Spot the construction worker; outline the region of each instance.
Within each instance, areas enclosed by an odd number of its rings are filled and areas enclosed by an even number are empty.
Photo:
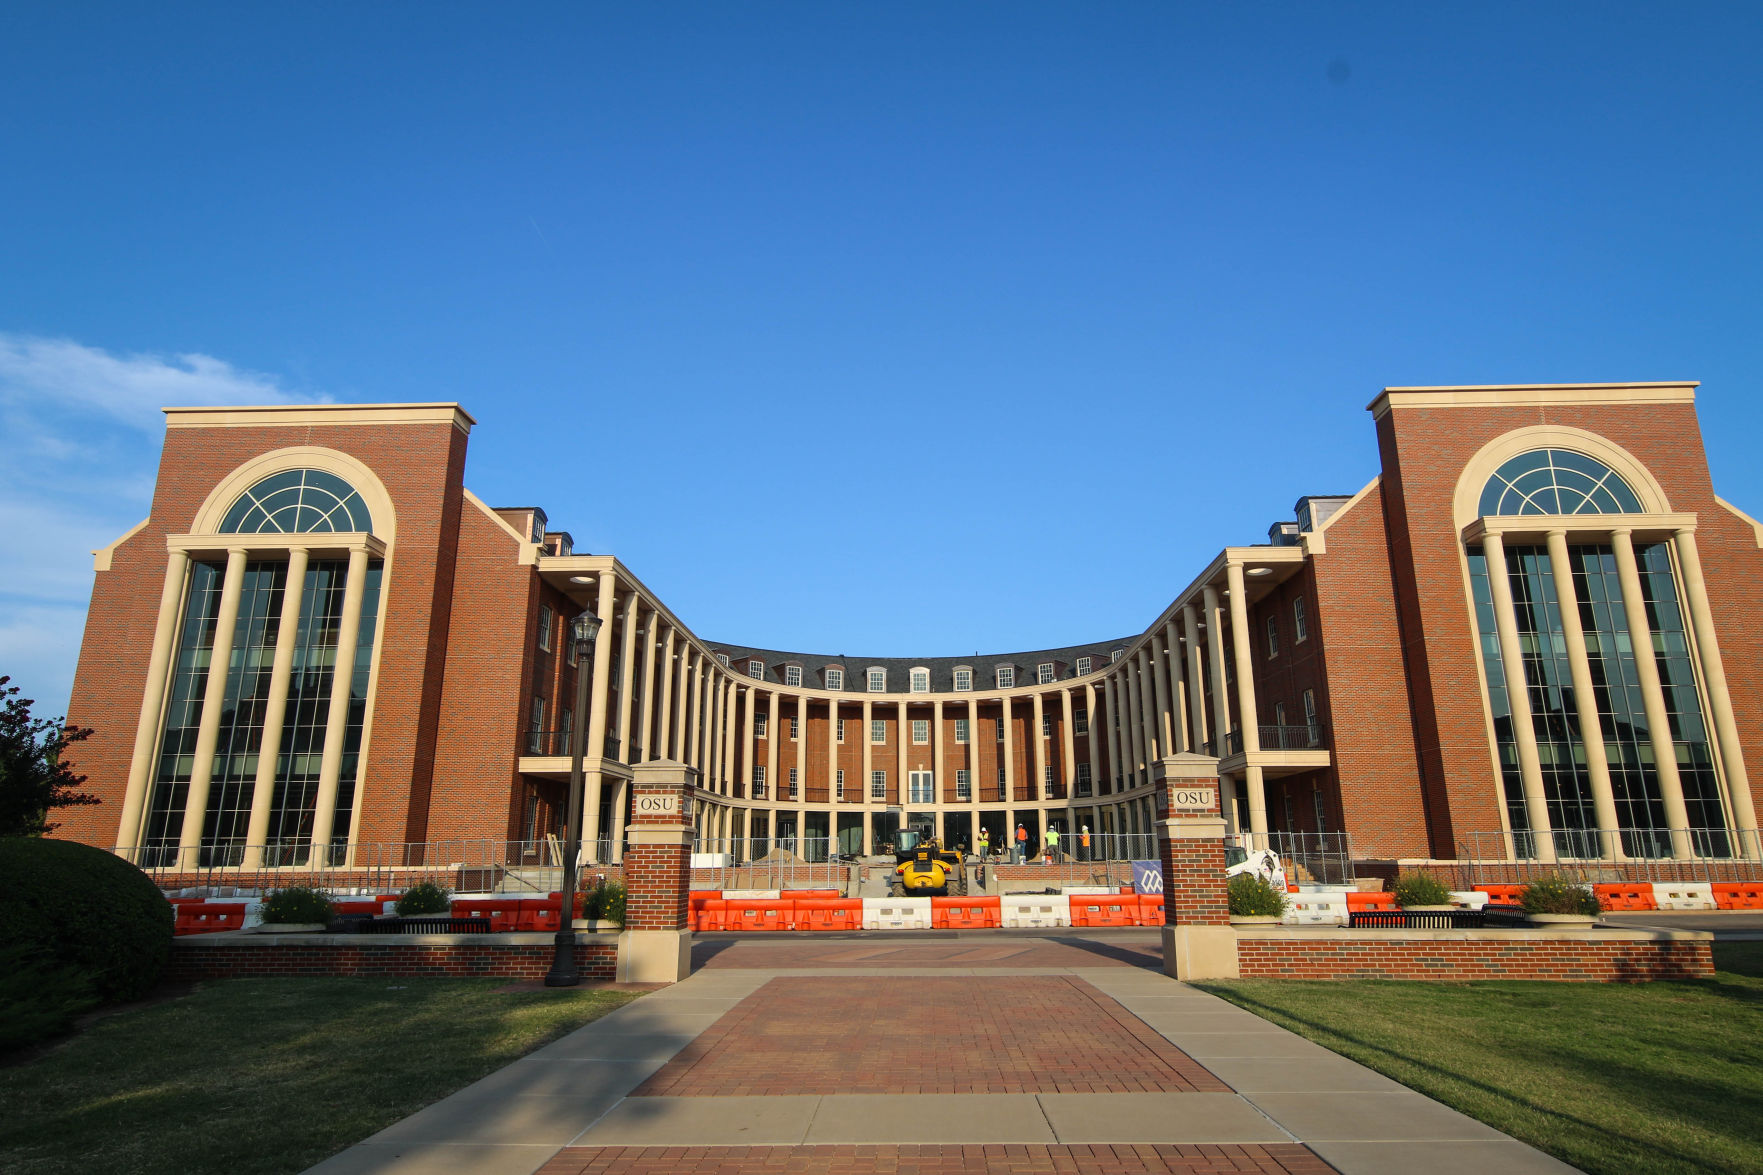
[[[1025,826],[1019,822],[1015,834],[1015,861],[1019,864],[1026,863],[1026,859],[1028,835]]]
[[[1059,849],[1060,835],[1056,826],[1049,826],[1046,835],[1046,857],[1049,864],[1055,862],[1060,856]]]
[[[1089,827],[1086,823],[1082,827],[1080,836],[1079,859],[1083,861],[1091,860],[1090,850],[1091,846],[1091,835]]]

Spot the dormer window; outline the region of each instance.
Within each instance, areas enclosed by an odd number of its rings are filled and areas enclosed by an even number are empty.
[[[1093,661],[1091,657],[1079,657],[1076,662],[1076,671],[1077,675],[1081,676],[1089,674],[1092,670]]]
[[[731,667],[731,659],[729,655],[725,653],[718,653],[717,657],[723,667],[727,668]]]
[[[802,672],[800,666],[794,665],[785,665],[785,685],[792,687],[800,687],[802,683]]]
[[[870,667],[867,671],[867,692],[886,692],[886,669],[879,667]]]
[[[999,666],[996,671],[998,689],[1009,689],[1015,687],[1015,666]]]
[[[953,674],[953,689],[958,692],[967,692],[973,689],[973,672],[971,667],[962,666],[954,669]]]
[[[1110,651],[1110,663],[1118,663],[1124,653],[1123,649],[1117,648]]]
[[[910,672],[910,692],[917,693],[930,692],[930,675],[927,667],[913,667]]]
[[[755,659],[748,661],[747,670],[749,677],[757,679],[763,680],[765,675],[765,666],[763,661]]]
[[[1037,684],[1049,684],[1055,681],[1055,665],[1051,663],[1042,663],[1037,666]]]
[[[843,687],[843,668],[827,668],[825,672],[826,689],[833,691],[841,691]]]

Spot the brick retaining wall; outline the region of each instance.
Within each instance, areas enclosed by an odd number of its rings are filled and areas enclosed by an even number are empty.
[[[1712,937],[1705,934],[1585,931],[1544,938],[1530,930],[1450,931],[1387,931],[1318,929],[1314,931],[1238,930],[1239,973],[1245,978],[1338,980],[1369,979],[1449,981],[1490,980],[1542,980],[1562,982],[1631,982],[1712,978]]]
[[[551,934],[530,934],[384,936],[312,934],[272,936],[242,932],[175,939],[166,978],[175,982],[236,978],[299,977],[500,978],[516,980],[540,980],[548,971],[555,951]],[[576,963],[586,981],[611,981],[615,978],[617,947],[615,936],[589,936],[575,946]]]

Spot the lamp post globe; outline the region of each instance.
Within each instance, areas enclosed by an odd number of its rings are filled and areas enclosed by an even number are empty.
[[[571,639],[577,657],[574,707],[570,732],[571,771],[567,801],[567,837],[562,865],[559,927],[556,935],[553,962],[544,982],[547,987],[574,986],[581,982],[575,960],[574,905],[578,858],[580,854],[584,763],[588,722],[588,685],[596,638],[603,620],[590,609],[576,616],[571,625]]]

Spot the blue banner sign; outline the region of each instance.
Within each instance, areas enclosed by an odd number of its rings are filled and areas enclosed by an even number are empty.
[[[1135,892],[1139,894],[1162,894],[1164,890],[1162,866],[1160,861],[1132,861],[1131,865]]]

